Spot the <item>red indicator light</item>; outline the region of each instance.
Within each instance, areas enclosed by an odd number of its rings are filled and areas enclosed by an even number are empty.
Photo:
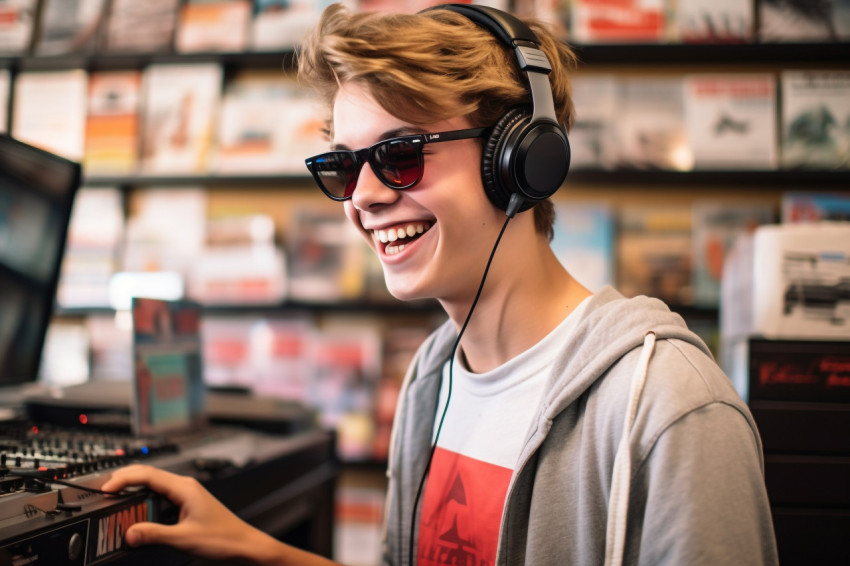
[[[33,434],[38,434],[39,431],[37,426],[32,426],[32,430]]]
[[[118,456],[123,456],[125,455],[125,451],[123,449],[119,448],[115,450],[115,454]]]
[[[88,420],[87,415],[85,414],[80,414],[79,416],[79,420],[81,424],[87,424]]]

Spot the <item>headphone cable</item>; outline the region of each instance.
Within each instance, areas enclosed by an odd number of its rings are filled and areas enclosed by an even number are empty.
[[[506,218],[493,246],[475,296],[464,322],[453,345],[450,356],[446,399],[431,447],[425,469],[420,479],[411,514],[411,523],[409,541],[408,565],[413,566],[416,514],[426,478],[428,475],[449,405],[451,397],[453,378],[453,367],[456,354],[461,339],[468,325],[483,290],[484,285],[497,249],[509,222],[515,215],[523,203],[523,198],[517,193],[512,193],[506,212]]]

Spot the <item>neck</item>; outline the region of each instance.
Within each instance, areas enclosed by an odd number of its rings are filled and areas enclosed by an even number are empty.
[[[510,244],[498,250],[480,298],[462,338],[460,348],[469,370],[480,373],[494,369],[533,346],[553,330],[590,292],[569,275],[556,258],[545,240],[537,238],[530,248],[520,245],[521,253],[511,253]],[[473,296],[461,301],[441,301],[444,308],[460,331],[472,304]]]

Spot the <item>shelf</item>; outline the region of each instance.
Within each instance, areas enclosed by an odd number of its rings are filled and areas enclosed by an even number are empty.
[[[753,64],[786,65],[846,65],[850,58],[850,42],[830,43],[764,43],[708,44],[658,43],[573,45],[581,63],[591,65],[642,66],[653,65],[710,65],[737,66]],[[238,52],[178,53],[168,52],[148,54],[82,54],[55,56],[0,56],[0,66],[18,70],[37,70],[83,68],[89,70],[138,69],[154,63],[183,63],[216,62],[233,67],[294,69],[295,51],[290,49],[270,52]]]
[[[296,301],[287,301],[277,304],[203,305],[203,311],[204,315],[247,315],[261,313],[265,315],[292,312],[343,313],[357,314],[366,313],[385,315],[400,314],[435,314],[443,312],[438,302],[427,300],[411,302],[388,302],[346,301],[335,303],[311,303]],[[109,307],[94,307],[64,308],[57,305],[54,309],[54,315],[59,318],[79,318],[95,315],[113,315],[116,311]]]
[[[804,169],[782,170],[713,170],[681,171],[630,169],[625,168],[616,170],[572,169],[567,178],[567,183],[610,184],[620,185],[635,184],[671,186],[682,185],[695,185],[700,186],[745,184],[754,188],[774,189],[778,187],[819,190],[830,187],[845,189],[850,187],[850,169],[840,170],[808,170]],[[275,188],[286,186],[312,184],[310,175],[282,174],[278,175],[137,176],[93,177],[83,179],[83,185],[92,187],[131,186],[187,186],[200,185],[213,187],[235,185]]]
[[[424,300],[411,302],[386,302],[348,301],[337,303],[310,303],[295,301],[286,301],[280,304],[253,305],[249,304],[231,305],[211,305],[203,306],[204,315],[221,315],[278,314],[288,312],[319,312],[348,313],[352,314],[369,313],[384,315],[400,314],[440,314],[444,312],[436,300]],[[116,311],[110,307],[66,308],[57,305],[54,310],[54,315],[60,318],[79,318],[92,315],[112,315]],[[713,319],[718,316],[718,308],[676,304],[670,303],[668,308],[686,318]]]
[[[83,186],[96,187],[125,186],[142,186],[146,185],[161,186],[173,185],[180,186],[202,185],[207,186],[225,186],[237,184],[243,186],[276,188],[282,185],[312,183],[312,177],[306,174],[306,166],[304,174],[225,175],[178,175],[160,176],[134,175],[122,176],[99,176],[85,177],[82,182]]]
[[[756,189],[790,188],[820,190],[827,187],[846,188],[850,187],[850,169],[842,170],[806,170],[802,169],[784,170],[708,170],[686,171],[627,169],[606,170],[575,169],[570,171],[566,182],[597,184],[608,183],[621,185],[634,184],[671,186],[679,185],[688,186],[732,185],[741,184]]]
[[[272,52],[190,53],[173,53],[79,54],[55,56],[26,56],[18,57],[0,56],[0,68],[5,67],[18,71],[47,70],[60,70],[82,68],[90,71],[140,69],[152,64],[202,63],[207,62],[219,63],[226,67],[280,69],[294,69],[294,50]]]
[[[845,67],[850,59],[850,42],[840,43],[768,43],[710,44],[617,44],[573,46],[581,64],[631,66],[692,64],[707,65],[738,66],[751,64],[790,65],[798,64],[815,65],[840,64]]]

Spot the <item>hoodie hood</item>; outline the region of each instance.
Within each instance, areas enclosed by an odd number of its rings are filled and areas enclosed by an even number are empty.
[[[660,300],[644,296],[627,298],[608,285],[590,297],[587,307],[573,334],[572,342],[568,343],[557,357],[553,368],[551,382],[547,388],[552,395],[544,400],[543,415],[550,420],[580,396],[626,353],[641,346],[647,333],[654,332],[658,340],[676,338],[694,344],[711,358],[711,352],[698,336],[688,329],[682,317],[672,311]]]

